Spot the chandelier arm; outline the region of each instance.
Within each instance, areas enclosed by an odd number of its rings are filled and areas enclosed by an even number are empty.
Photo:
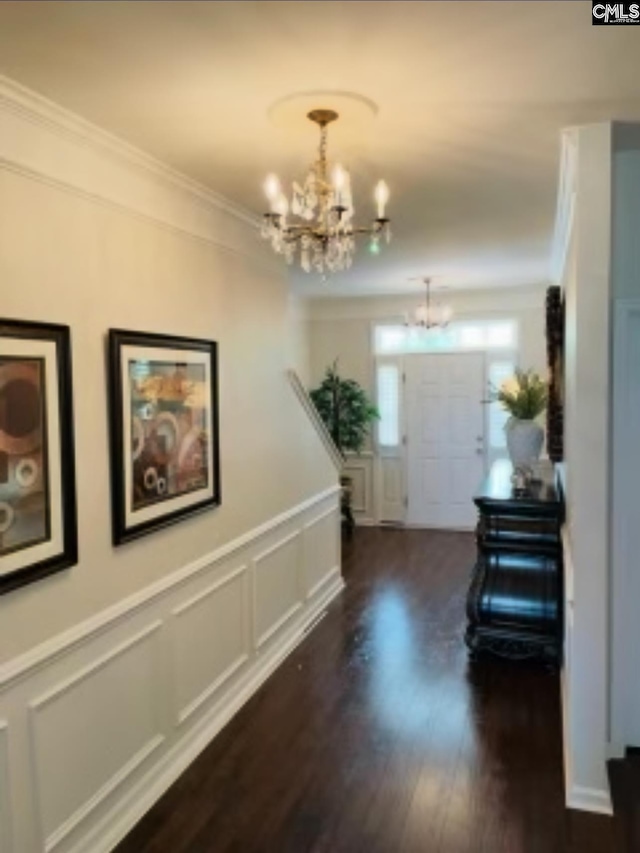
[[[370,236],[376,241],[386,234],[387,243],[390,239],[389,220],[383,216],[375,217],[368,226],[354,226],[351,221],[354,214],[349,178],[347,174],[347,196],[340,195],[346,181],[341,169],[334,177],[329,175],[330,164],[328,158],[328,124],[338,118],[338,114],[328,108],[310,111],[308,118],[319,126],[320,133],[317,159],[311,166],[305,182],[300,186],[294,183],[294,195],[290,208],[282,194],[272,199],[273,192],[267,186],[267,195],[272,204],[272,212],[265,215],[260,236],[271,241],[272,247],[278,254],[285,254],[288,263],[292,263],[297,254],[306,272],[313,270],[325,274],[347,269],[351,266],[356,244],[356,237],[362,235]],[[294,217],[308,220],[301,223],[286,221],[290,209]],[[379,200],[377,190],[378,213],[384,213],[384,201]]]

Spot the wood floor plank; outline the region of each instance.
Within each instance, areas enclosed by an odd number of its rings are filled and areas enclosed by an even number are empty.
[[[498,662],[469,663],[463,641],[465,595],[476,544],[471,534],[431,531],[360,528],[344,551],[345,590],[315,629],[119,846],[116,853],[617,853],[611,818],[565,811],[558,677],[539,668]]]

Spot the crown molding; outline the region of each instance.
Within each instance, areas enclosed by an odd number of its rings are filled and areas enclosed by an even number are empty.
[[[188,177],[134,146],[45,97],[7,77],[0,75],[0,110],[12,113],[30,122],[86,148],[123,166],[144,174],[174,191],[187,195],[191,201],[206,209],[225,213],[254,229],[259,225],[260,218],[241,206],[214,192],[204,185]]]

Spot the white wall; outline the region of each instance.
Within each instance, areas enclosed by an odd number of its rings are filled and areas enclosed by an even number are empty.
[[[600,124],[570,130],[566,144],[574,151],[574,210],[563,275],[566,303],[566,396],[565,419],[566,519],[565,555],[566,625],[564,696],[567,799],[569,806],[610,813],[611,806],[606,767],[608,752],[609,620],[609,437],[610,360],[611,154],[611,124]]]
[[[565,212],[573,208],[573,218],[565,216],[565,237],[555,241],[567,247],[563,276],[567,308],[565,433],[567,510],[565,548],[567,603],[564,696],[567,797],[569,805],[608,812],[611,807],[606,770],[607,757],[622,755],[627,746],[640,744],[640,673],[636,656],[640,635],[636,604],[640,595],[637,555],[640,544],[640,507],[636,496],[640,465],[636,442],[640,426],[640,244],[637,233],[640,216],[640,126],[613,123],[572,129],[565,133],[565,179],[560,183]]]
[[[340,588],[336,471],[291,389],[285,373],[293,360],[304,360],[303,338],[292,342],[293,318],[283,271],[259,241],[252,220],[232,205],[29,92],[0,81],[0,281],[3,316],[70,324],[72,328],[80,562],[76,567],[0,598],[0,766],[0,853],[105,850],[175,777],[298,640],[306,625]],[[222,506],[114,550],[111,544],[104,335],[110,326],[217,339],[220,345]]]
[[[640,746],[640,668],[637,651],[640,646],[640,621],[637,616],[637,605],[640,600],[640,570],[637,556],[640,552],[640,502],[637,497],[637,488],[640,481],[640,454],[637,449],[640,432],[640,241],[638,237],[640,218],[640,125],[614,125],[612,261],[613,329],[612,463],[611,552],[612,566],[612,647],[611,740],[620,753],[625,746]]]

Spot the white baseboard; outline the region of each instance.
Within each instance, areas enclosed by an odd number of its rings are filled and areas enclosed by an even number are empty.
[[[560,676],[563,750],[565,789],[565,802],[567,808],[607,815],[613,815],[613,805],[609,788],[599,788],[587,787],[576,784],[573,777],[573,764],[571,759],[570,742],[570,734],[568,722],[566,672],[563,668]]]
[[[575,785],[568,788],[567,793],[567,807],[572,809],[597,813],[607,815],[613,815],[613,807],[609,790],[604,790],[589,788]]]
[[[315,627],[322,613],[328,605],[344,588],[343,578],[339,574],[312,610],[305,613],[305,619],[288,631],[276,647],[269,651],[237,685],[234,691],[215,707],[177,744],[168,752],[138,784],[119,805],[115,813],[111,813],[86,837],[73,849],[72,853],[109,853],[134,827],[138,822],[220,732],[307,635],[309,626]]]

